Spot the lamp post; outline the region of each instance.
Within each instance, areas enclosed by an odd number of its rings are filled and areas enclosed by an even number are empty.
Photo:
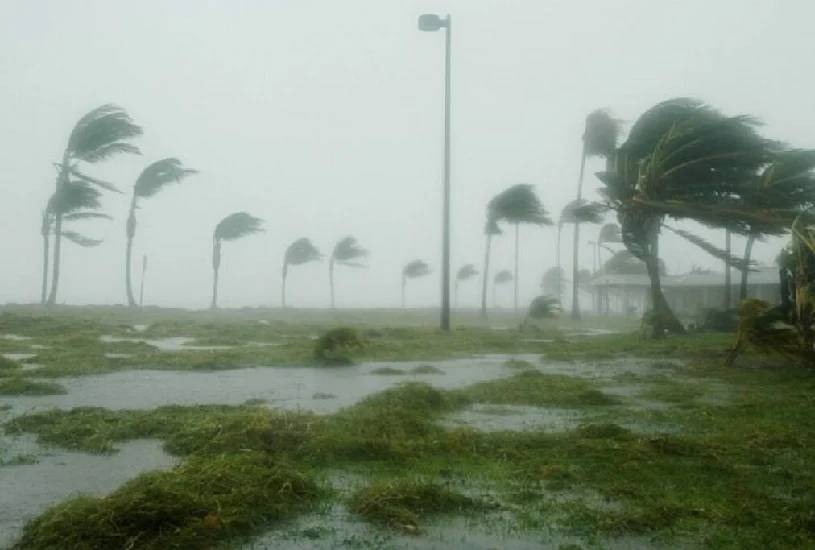
[[[450,331],[450,111],[451,97],[450,93],[451,73],[451,34],[452,20],[449,14],[444,19],[435,14],[422,14],[418,20],[419,31],[434,32],[444,28],[446,32],[445,51],[445,115],[444,164],[443,200],[443,213],[442,270],[442,279],[441,330]]]

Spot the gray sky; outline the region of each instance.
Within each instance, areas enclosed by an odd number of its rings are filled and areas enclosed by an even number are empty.
[[[812,35],[815,5],[811,0],[620,0],[614,1],[471,0],[428,2],[403,0],[125,1],[1,0],[0,5],[0,105],[2,165],[0,185],[0,302],[29,302],[38,300],[41,264],[40,213],[54,185],[54,169],[74,122],[87,111],[107,101],[122,105],[144,129],[143,157],[121,157],[86,169],[129,190],[143,166],[162,157],[176,156],[201,173],[141,204],[134,256],[149,255],[146,303],[173,306],[206,307],[211,285],[211,235],[216,222],[231,212],[245,210],[264,219],[267,233],[224,245],[220,298],[224,306],[279,305],[281,254],[293,238],[309,236],[328,254],[338,238],[352,233],[371,251],[369,270],[342,269],[337,275],[338,305],[381,306],[398,304],[401,265],[417,257],[431,263],[435,275],[410,283],[408,304],[429,306],[439,298],[443,35],[417,32],[416,16],[427,11],[453,14],[453,266],[483,262],[484,205],[491,196],[515,182],[533,183],[550,212],[556,213],[574,197],[584,117],[591,110],[605,106],[628,124],[653,103],[675,96],[697,96],[729,114],[750,113],[765,122],[765,134],[799,147],[815,147],[815,105],[810,67],[815,51]],[[65,244],[60,299],[69,303],[124,303],[124,226],[129,198],[110,194],[103,204],[115,221],[86,223],[85,233],[106,239],[100,247],[87,249]],[[541,274],[554,263],[554,229],[522,229],[521,293],[525,303],[537,294]],[[291,270],[289,304],[320,307],[328,302],[326,263]],[[721,269],[716,261],[666,234],[662,252],[671,273],[697,266]],[[495,241],[493,267],[511,268],[512,240],[508,235]],[[756,246],[756,259],[770,263],[780,246],[776,240]],[[462,305],[476,305],[479,283],[472,281],[461,292]],[[591,267],[591,249],[583,246],[582,265]],[[705,236],[723,243],[723,234],[703,230]],[[589,176],[587,186],[592,197],[599,183]],[[502,303],[509,305],[512,292],[507,288]]]

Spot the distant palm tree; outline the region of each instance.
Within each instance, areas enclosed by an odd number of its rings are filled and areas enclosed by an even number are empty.
[[[47,300],[47,290],[49,261],[50,235],[55,232],[55,223],[58,216],[65,222],[97,218],[111,219],[108,215],[97,211],[100,206],[99,200],[101,193],[95,188],[81,181],[70,181],[60,186],[50,197],[42,216],[41,234],[43,239],[43,263],[42,270],[41,303],[45,304]],[[74,231],[70,231],[63,228],[60,232],[60,236],[64,237],[81,246],[90,247],[100,244],[101,240],[92,239],[84,236]]]
[[[406,283],[408,279],[413,279],[425,276],[430,273],[429,265],[423,261],[418,259],[410,262],[403,267],[401,282],[401,302],[403,309],[405,306],[405,293]]]
[[[492,295],[493,307],[497,307],[496,296],[496,289],[498,285],[502,285],[511,282],[514,278],[512,272],[508,270],[502,270],[495,274],[493,281],[493,290]]]
[[[541,283],[541,288],[544,294],[544,295],[556,297],[559,303],[563,299],[560,294],[562,290],[562,283],[566,280],[565,271],[560,267],[556,266],[548,269],[544,274]]]
[[[458,307],[458,291],[459,283],[470,279],[478,274],[477,270],[473,264],[464,264],[458,271],[456,275],[454,287],[454,294],[455,306]]]
[[[282,280],[281,297],[282,307],[286,308],[286,285],[289,266],[300,265],[314,261],[321,261],[322,255],[319,251],[308,238],[301,238],[294,241],[287,249],[284,255],[284,259],[282,271]]]
[[[583,143],[577,193],[577,199],[578,203],[584,199],[582,190],[587,157],[600,156],[609,159],[613,157],[620,130],[620,122],[613,118],[606,110],[595,110],[586,117],[584,133],[582,137]],[[573,286],[572,309],[572,319],[580,319],[578,284],[580,220],[574,224],[572,282]]]
[[[556,266],[561,268],[561,234],[564,224],[570,224],[586,223],[597,224],[602,223],[605,208],[602,204],[581,199],[569,202],[562,210],[558,222],[558,229],[556,247]],[[562,295],[562,289],[557,295]],[[564,275],[562,281],[567,280]]]
[[[514,310],[518,311],[518,290],[519,274],[518,270],[519,256],[519,224],[524,223],[538,225],[553,225],[547,213],[540,200],[535,193],[532,185],[520,183],[512,186],[495,196],[490,202],[490,211],[493,212],[496,220],[508,222],[515,225],[514,288]]]
[[[329,276],[331,303],[331,308],[335,308],[334,277],[334,267],[335,263],[350,267],[365,267],[365,265],[357,261],[367,256],[369,251],[359,246],[356,238],[352,236],[347,236],[339,241],[335,246],[329,260]]]
[[[487,314],[487,292],[489,276],[489,269],[492,239],[494,235],[498,235],[502,233],[493,214],[488,205],[487,212],[487,219],[484,230],[486,239],[484,266],[482,277],[481,318],[486,320]]]
[[[136,225],[135,213],[138,206],[138,200],[152,197],[168,184],[174,182],[178,183],[184,178],[197,172],[195,170],[184,168],[180,160],[173,158],[165,158],[149,165],[141,172],[134,185],[128,218],[126,224],[126,234],[127,238],[126,251],[126,290],[129,307],[137,305],[133,295],[131,278],[132,248]]]
[[[239,239],[249,235],[263,231],[261,226],[263,221],[245,212],[238,212],[229,215],[220,221],[216,227],[213,236],[213,253],[212,262],[214,275],[213,280],[212,300],[211,307],[213,309],[217,308],[218,290],[219,271],[221,260],[221,246],[223,241],[231,241]]]
[[[615,223],[607,223],[601,227],[596,242],[598,266],[602,266],[602,259],[600,255],[600,248],[604,249],[608,251],[613,255],[615,251],[609,247],[608,244],[622,243],[622,236],[619,225]]]
[[[57,191],[63,186],[79,181],[88,184],[97,186],[110,191],[119,192],[111,183],[88,176],[79,170],[79,162],[94,163],[110,158],[116,154],[125,153],[140,154],[139,149],[128,141],[142,134],[142,128],[133,123],[128,114],[118,106],[107,104],[94,109],[81,118],[74,127],[69,137],[61,162],[57,165],[58,173],[56,184]],[[66,235],[62,228],[64,214],[57,212],[54,216],[54,243],[53,274],[47,303],[51,305],[56,302],[59,282],[61,251],[61,237]]]

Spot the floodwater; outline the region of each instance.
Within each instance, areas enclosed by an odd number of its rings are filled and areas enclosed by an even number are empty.
[[[122,337],[107,335],[103,335],[99,338],[102,343],[115,343],[119,342],[138,343],[143,343],[151,346],[155,348],[159,351],[168,352],[174,352],[188,350],[192,351],[199,350],[217,350],[228,349],[232,346],[209,346],[191,345],[196,339],[192,337],[178,336],[162,338],[150,339]]]
[[[441,422],[442,426],[449,428],[470,428],[482,431],[542,431],[547,432],[564,431],[576,428],[585,421],[586,413],[582,410],[513,405],[491,405],[478,403],[446,416]]]

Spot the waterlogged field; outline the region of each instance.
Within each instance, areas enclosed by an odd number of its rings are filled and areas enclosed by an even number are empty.
[[[452,335],[436,332],[432,313],[417,311],[233,311],[216,313],[106,308],[61,308],[51,311],[20,307],[0,311],[0,547],[35,548],[685,548],[815,547],[815,430],[811,422],[815,391],[814,373],[747,353],[732,370],[721,367],[731,335],[697,333],[658,342],[641,341],[635,323],[592,318],[577,326],[564,320],[520,332],[519,320],[508,314],[492,316],[490,326],[465,313]],[[338,326],[354,328],[359,340],[339,353],[314,353],[321,335]]]

